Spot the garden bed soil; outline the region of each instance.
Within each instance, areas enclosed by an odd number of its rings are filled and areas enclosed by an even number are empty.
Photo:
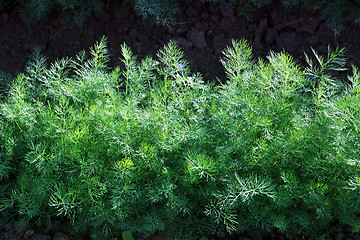
[[[266,57],[271,49],[276,52],[284,50],[291,54],[301,64],[305,64],[304,51],[311,55],[311,47],[321,54],[326,55],[328,46],[346,48],[347,50],[348,66],[355,65],[360,66],[360,29],[350,24],[346,26],[345,31],[336,37],[334,31],[330,29],[324,20],[320,19],[318,13],[310,9],[285,9],[277,3],[254,11],[248,20],[243,16],[239,16],[235,10],[229,11],[225,6],[215,3],[199,3],[188,4],[180,3],[175,24],[172,29],[142,21],[132,10],[130,6],[110,5],[99,14],[92,14],[82,26],[74,25],[63,25],[61,19],[54,13],[39,22],[27,26],[16,11],[0,13],[0,70],[14,74],[23,71],[29,55],[36,48],[40,48],[50,62],[66,56],[73,56],[81,50],[86,50],[103,36],[107,37],[112,66],[121,65],[121,50],[120,46],[124,43],[128,44],[134,52],[140,58],[148,55],[155,56],[158,50],[171,40],[176,40],[185,53],[185,58],[189,61],[194,72],[201,72],[205,79],[212,80],[218,78],[223,81],[225,80],[224,70],[219,60],[225,47],[231,45],[232,39],[246,39],[253,47],[254,57]]]

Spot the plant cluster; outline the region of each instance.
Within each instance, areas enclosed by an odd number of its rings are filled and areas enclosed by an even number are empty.
[[[316,63],[308,56],[309,68],[303,71],[287,53],[272,53],[265,59],[253,60],[251,47],[244,41],[233,41],[233,45],[225,50],[222,61],[229,80],[222,85],[205,84],[200,74],[192,74],[187,61],[183,60],[183,52],[172,41],[159,51],[156,60],[150,57],[138,61],[126,44],[122,45],[122,59],[126,68],[109,69],[106,42],[104,38],[91,49],[89,58],[83,51],[73,59],[62,59],[48,66],[44,57],[35,51],[25,73],[17,75],[0,107],[0,225],[15,220],[19,225],[34,224],[50,227],[52,218],[69,219],[77,237],[90,230],[94,239],[105,239],[127,230],[141,237],[146,238],[159,231],[178,239],[198,239],[209,235],[222,236],[255,228],[266,232],[279,231],[291,237],[300,234],[307,236],[320,236],[335,219],[358,230],[360,225],[360,170],[359,149],[360,99],[360,74],[356,67],[349,79],[351,87],[343,84],[330,74],[344,69],[343,49],[330,50],[326,59],[315,54]]]
[[[175,25],[175,17],[177,10],[177,5],[175,1],[173,0],[136,0],[134,4],[134,8],[137,14],[143,18],[144,21],[148,18],[149,18],[154,22],[161,25],[166,26],[170,28],[174,25]]]

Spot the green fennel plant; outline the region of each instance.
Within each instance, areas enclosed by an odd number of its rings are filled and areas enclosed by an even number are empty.
[[[22,225],[33,224],[50,227],[51,219],[58,218],[69,221],[73,227],[73,237],[81,238],[88,231],[93,239],[117,237],[124,231],[129,231],[139,238],[148,238],[159,231],[177,239],[195,239],[243,232],[249,229],[260,229],[264,232],[279,231],[291,237],[300,234],[307,236],[326,236],[327,228],[335,219],[357,230],[359,226],[359,152],[358,148],[359,96],[359,72],[355,66],[349,79],[352,85],[334,88],[334,83],[341,84],[330,72],[343,69],[342,49],[330,52],[328,59],[315,55],[319,65],[309,59],[309,68],[303,71],[287,53],[271,53],[267,59],[253,60],[251,47],[245,40],[235,41],[224,52],[223,64],[229,79],[221,85],[206,84],[200,74],[193,74],[180,49],[172,40],[158,52],[156,60],[149,56],[139,61],[126,44],[122,45],[122,59],[125,67],[110,69],[107,64],[109,60],[105,37],[90,50],[89,56],[84,52],[78,53],[75,59],[66,58],[48,65],[45,58],[38,52],[34,52],[25,72],[16,76],[0,106],[0,157],[0,225],[15,221]]]

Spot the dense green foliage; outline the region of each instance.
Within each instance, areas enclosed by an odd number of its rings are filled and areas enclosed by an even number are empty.
[[[148,18],[149,18],[156,23],[159,24],[166,26],[171,27],[175,24],[175,15],[177,11],[177,5],[175,1],[173,0],[136,0],[134,6],[134,8],[136,12],[140,17],[141,15],[144,21]]]
[[[104,38],[92,50],[89,58],[83,51],[74,59],[62,59],[48,66],[45,58],[36,52],[29,63],[25,73],[18,75],[11,85],[8,96],[0,105],[0,224],[15,220],[20,224],[34,223],[47,227],[53,218],[61,217],[70,220],[78,237],[90,228],[93,239],[103,239],[126,230],[145,238],[160,231],[179,239],[198,239],[207,234],[222,236],[227,233],[239,233],[252,228],[261,229],[265,232],[276,230],[289,235],[321,236],[333,220],[337,220],[358,230],[360,207],[359,129],[360,119],[360,75],[355,67],[349,79],[351,86],[343,86],[340,81],[331,77],[330,72],[344,70],[343,50],[330,51],[327,58],[316,56],[316,63],[308,56],[309,68],[302,71],[286,53],[271,53],[267,59],[252,60],[252,48],[244,41],[234,41],[233,46],[226,49],[222,60],[229,80],[221,86],[206,85],[199,74],[192,74],[175,42],[171,42],[158,52],[158,61],[148,57],[139,61],[125,44],[121,47],[125,69],[108,69],[106,42]]]
[[[4,9],[19,8],[27,22],[37,21],[45,17],[52,11],[57,11],[63,18],[64,22],[69,23],[74,22],[81,24],[85,21],[88,15],[93,12],[100,12],[102,5],[107,5],[111,2],[115,2],[123,4],[131,4],[134,8],[135,12],[144,19],[149,19],[154,22],[171,28],[176,22],[175,16],[177,12],[177,2],[174,0],[86,0],[16,0],[12,1],[4,0],[0,0],[0,12]],[[360,0],[281,0],[282,5],[287,8],[299,7],[299,6],[312,8],[320,11],[321,15],[327,22],[337,36],[344,28],[344,23],[349,22],[358,25],[360,21]],[[259,8],[271,4],[274,0],[200,0],[204,3],[209,2],[217,2],[222,3],[230,8],[234,8],[242,15],[249,15],[254,7]],[[193,0],[183,0],[190,3]]]

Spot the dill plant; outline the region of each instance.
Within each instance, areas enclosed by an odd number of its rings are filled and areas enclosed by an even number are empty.
[[[260,228],[263,232],[279,231],[291,237],[300,234],[307,236],[318,236],[325,233],[330,223],[337,219],[357,230],[359,223],[359,162],[358,158],[359,86],[359,71],[355,66],[349,79],[353,85],[340,87],[340,82],[330,72],[344,68],[343,50],[332,51],[327,58],[315,57],[317,64],[308,57],[309,68],[303,71],[287,53],[270,53],[267,59],[253,60],[251,48],[246,41],[233,41],[233,45],[224,50],[224,57],[221,61],[225,67],[228,79],[224,84],[215,86],[204,82],[200,74],[192,74],[188,62],[183,59],[183,53],[172,40],[158,52],[157,59],[147,57],[139,61],[126,44],[122,45],[122,58],[125,68],[109,69],[105,37],[90,50],[90,57],[83,51],[73,59],[63,59],[49,65],[39,52],[34,53],[25,72],[18,75],[11,85],[6,98],[1,104],[0,132],[1,148],[0,177],[0,199],[1,225],[13,220],[23,225],[30,223],[50,227],[51,219],[58,218],[67,219],[73,226],[74,238],[90,230],[93,239],[108,238],[119,235],[124,231],[132,232],[141,238],[148,238],[159,231],[178,239],[196,239],[242,232],[252,228]]]
[[[177,5],[175,1],[173,0],[136,0],[134,3],[134,8],[135,12],[145,20],[149,18],[154,22],[161,25],[166,26],[170,28],[175,24],[175,17],[177,9]]]

